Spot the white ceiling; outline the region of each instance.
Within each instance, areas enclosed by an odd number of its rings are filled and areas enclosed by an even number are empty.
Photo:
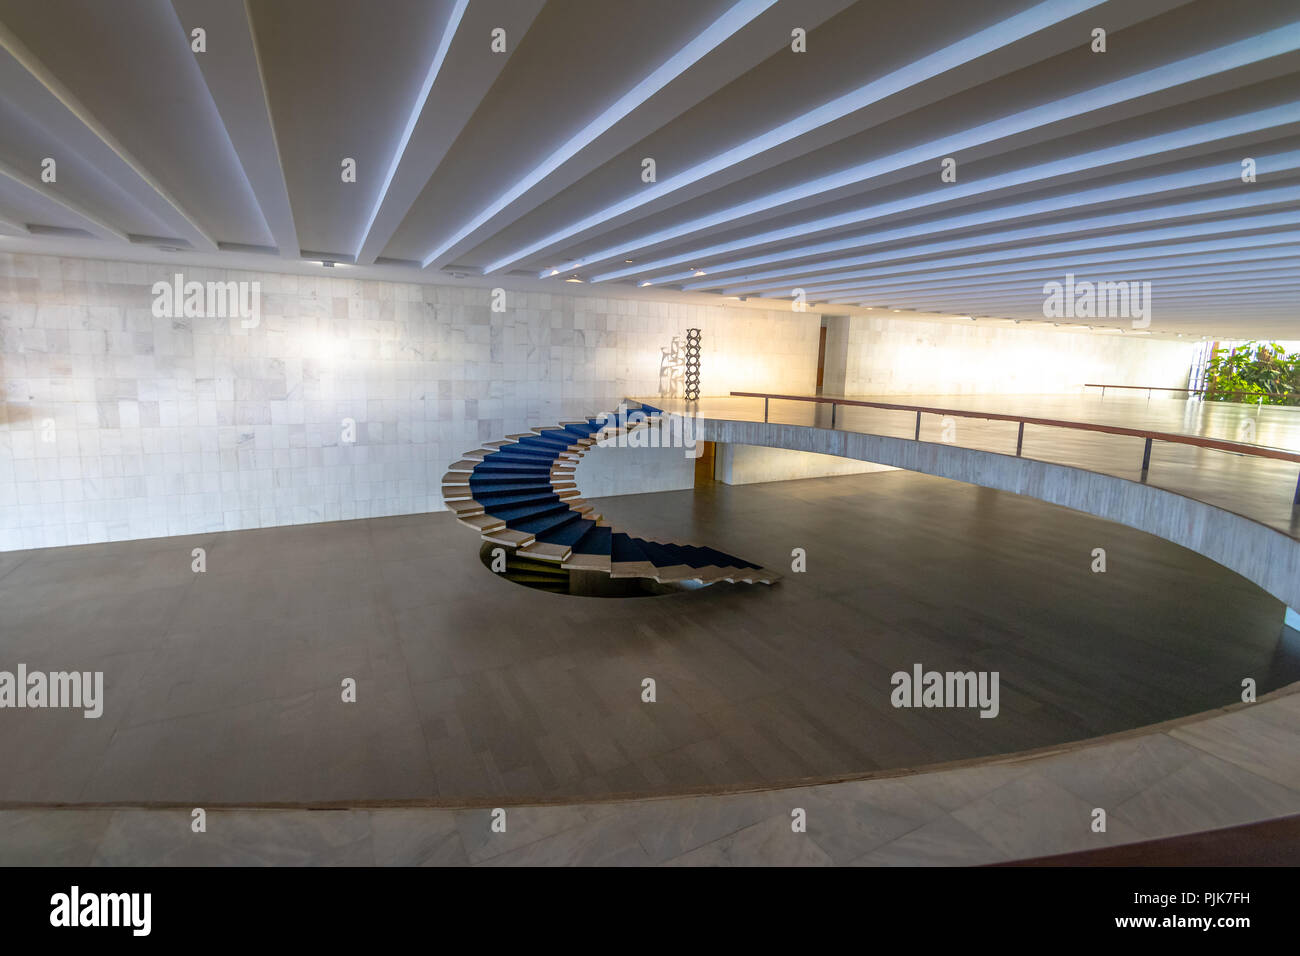
[[[1293,0],[1016,0],[875,2],[844,0],[247,0],[0,0],[0,249],[278,268],[326,259],[386,278],[547,287],[577,276],[591,289],[788,300],[798,288],[822,311],[873,309],[1042,321],[1044,282],[1065,278],[1152,281],[1152,332],[1297,338],[1300,267],[1300,10]],[[791,29],[807,30],[807,53],[790,51]],[[940,182],[943,158],[957,160],[957,182]],[[1095,27],[1107,30],[1107,53],[1088,48]],[[57,182],[41,182],[43,158],[57,159]],[[191,52],[190,31],[206,30],[207,52]],[[1243,158],[1256,160],[1258,181],[1241,182]],[[343,183],[339,163],[356,160],[357,182]],[[656,160],[657,182],[642,182],[643,158]],[[491,51],[493,29],[505,30],[506,53]]]

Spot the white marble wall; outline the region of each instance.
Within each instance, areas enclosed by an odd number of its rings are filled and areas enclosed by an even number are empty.
[[[1084,383],[1123,384],[1186,387],[1196,342],[1148,336],[1070,332],[1031,326],[983,322],[951,323],[853,316],[849,320],[847,367],[843,395],[1063,394],[1079,392]]]
[[[811,314],[544,294],[507,294],[504,314],[490,310],[490,290],[352,280],[344,269],[318,277],[0,254],[0,551],[440,510],[440,479],[449,463],[482,442],[563,418],[596,413],[623,396],[660,394],[662,350],[693,325],[704,329],[703,382],[706,395],[738,389],[810,392],[815,382],[819,316]],[[263,315],[257,328],[242,328],[238,318],[154,318],[151,286],[180,270],[188,281],[260,281]],[[348,418],[356,422],[355,443],[341,440]]]

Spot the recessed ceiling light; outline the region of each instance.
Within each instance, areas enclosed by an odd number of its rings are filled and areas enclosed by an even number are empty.
[[[705,276],[706,272],[703,270],[698,270],[693,273],[693,276],[698,277]]]
[[[626,258],[622,261],[625,263],[630,264],[634,262],[634,260],[630,258]]]
[[[651,280],[646,280],[639,283],[639,287],[646,287],[651,285]]]
[[[585,281],[575,274],[565,279],[564,281],[570,283],[581,283]]]
[[[550,273],[551,277],[559,274],[559,270],[557,269],[552,269]]]

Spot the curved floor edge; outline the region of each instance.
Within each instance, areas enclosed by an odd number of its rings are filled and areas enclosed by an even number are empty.
[[[1300,684],[1293,684],[1252,705],[1167,724],[1152,732],[1083,743],[1068,750],[1026,757],[999,757],[958,768],[776,790],[565,805],[506,806],[507,832],[492,831],[492,808],[461,809],[406,807],[332,810],[209,809],[208,833],[192,838],[189,809],[0,809],[0,865],[860,865],[985,865],[1105,848],[1271,820],[1300,813]],[[805,811],[807,832],[793,832],[792,811]],[[1093,830],[1096,809],[1106,810],[1106,832]]]

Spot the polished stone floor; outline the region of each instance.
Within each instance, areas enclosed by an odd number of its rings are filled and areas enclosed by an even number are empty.
[[[1294,844],[1251,856],[1230,829],[1263,821],[1293,821],[1300,810],[1300,693],[1292,692],[1155,730],[1051,753],[931,772],[781,790],[659,799],[544,806],[505,805],[505,832],[494,831],[492,809],[388,808],[322,810],[210,809],[205,833],[193,833],[190,809],[0,809],[0,865],[87,865],[706,866],[733,865],[866,866],[985,865],[1091,851],[1119,865],[1257,863],[1295,855]],[[1206,831],[1218,832],[1219,853],[1207,856],[1205,840],[1189,851],[1166,845],[1153,862],[1151,848],[1105,850]],[[1287,839],[1296,829],[1275,823],[1267,829],[1273,839]],[[803,810],[807,830],[793,832],[792,811]],[[1107,811],[1104,833],[1092,828],[1097,808]]]
[[[1078,467],[1149,484],[1206,502],[1253,519],[1300,539],[1300,510],[1294,503],[1300,464],[1156,441],[1149,472],[1142,478],[1143,439],[1028,424],[1025,430],[1023,456]],[[1093,390],[1087,395],[878,396],[854,395],[854,399],[1114,425],[1184,435],[1197,435],[1300,452],[1300,408],[1255,406],[1109,393]],[[1015,455],[1018,428],[1017,423],[955,417],[947,430],[940,415],[922,415],[921,441],[950,441],[959,446]],[[915,435],[915,413],[844,406],[836,409],[835,428],[910,439]],[[763,421],[764,401],[756,398],[705,397],[688,408],[710,418]],[[831,428],[831,407],[775,399],[768,404],[769,421]],[[646,399],[670,411],[686,410],[689,406],[679,401]]]
[[[1160,539],[1034,500],[903,471],[608,499],[601,508],[617,524],[645,535],[706,542],[785,571],[792,548],[807,548],[809,569],[770,588],[722,585],[691,593],[622,601],[543,594],[498,579],[479,563],[475,538],[446,513],[0,554],[0,669],[104,671],[107,701],[102,719],[53,710],[0,710],[0,803],[319,805],[405,801],[465,806],[773,787],[1027,750],[1133,728],[1232,703],[1247,675],[1265,692],[1300,678],[1300,651],[1276,601],[1229,571]],[[890,706],[890,674],[916,663],[938,670],[997,670],[1001,676],[1001,716],[984,721],[972,710],[896,710]],[[1092,550],[1107,549],[1107,573],[1091,572]],[[341,702],[340,682],[356,679],[357,703]],[[206,573],[190,570],[195,547],[206,549]],[[657,702],[640,699],[646,677],[657,681]]]

